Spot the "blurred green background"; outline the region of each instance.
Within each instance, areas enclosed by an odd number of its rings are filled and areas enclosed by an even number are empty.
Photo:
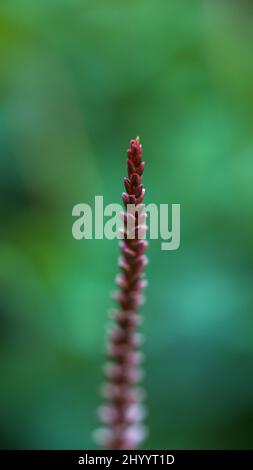
[[[253,292],[253,222],[252,218],[253,134],[253,6],[250,0],[120,0],[0,0],[0,43],[1,65],[0,81],[1,223],[0,268],[0,364],[1,368],[0,413],[1,448],[18,449],[95,449],[91,434],[98,423],[95,411],[99,403],[107,312],[113,305],[110,295],[117,270],[118,241],[96,240],[75,241],[72,237],[72,207],[79,202],[94,204],[94,195],[103,195],[105,203],[121,202],[122,182],[129,139],[140,134],[144,148],[146,203],[181,203],[181,248],[176,252],[161,251],[161,241],[151,241],[149,251],[147,303],[143,307],[146,362],[146,386],[148,395],[150,435],[143,448],[168,449],[253,448]]]

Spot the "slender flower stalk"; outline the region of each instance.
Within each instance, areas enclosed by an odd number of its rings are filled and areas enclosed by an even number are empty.
[[[121,272],[116,279],[118,290],[115,296],[118,306],[117,310],[113,312],[113,322],[109,329],[107,343],[107,353],[108,359],[105,369],[106,382],[102,391],[105,403],[99,411],[100,417],[105,426],[97,434],[98,439],[105,448],[115,450],[135,449],[143,442],[146,432],[142,422],[145,415],[145,408],[142,404],[144,396],[143,390],[138,385],[142,377],[141,365],[143,356],[139,349],[142,342],[142,335],[136,331],[141,322],[141,318],[138,310],[143,301],[142,291],[146,283],[143,272],[148,260],[144,254],[148,244],[142,237],[146,230],[145,219],[145,207],[142,203],[145,191],[142,184],[142,177],[144,169],[144,163],[142,159],[142,148],[139,138],[131,140],[128,152],[127,167],[128,177],[123,179],[126,191],[122,195],[123,202],[126,210],[123,215],[124,225],[124,231],[120,246],[121,255],[119,261],[119,265]],[[132,218],[132,234],[127,230]],[[130,203],[133,211],[127,211]]]

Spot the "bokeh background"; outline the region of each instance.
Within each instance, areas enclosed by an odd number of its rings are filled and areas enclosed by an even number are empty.
[[[99,390],[101,382],[107,312],[113,305],[110,295],[117,270],[118,241],[96,240],[75,241],[72,237],[72,207],[79,202],[94,204],[94,195],[103,195],[105,203],[120,202],[128,141],[139,133],[144,146],[146,203],[181,203],[181,248],[176,252],[161,251],[161,240],[150,242],[147,301],[143,309],[146,359],[146,385],[148,396],[150,434],[144,449],[211,449],[253,448],[253,292],[253,222],[252,218],[253,136],[253,3],[249,0],[120,0],[0,0],[0,137],[1,233],[0,256],[0,364],[1,368],[0,411],[1,449],[95,449],[91,434],[98,424],[95,410],[100,403]]]

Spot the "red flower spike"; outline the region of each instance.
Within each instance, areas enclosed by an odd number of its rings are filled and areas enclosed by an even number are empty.
[[[120,249],[122,254],[119,261],[119,265],[121,272],[115,279],[119,289],[115,296],[119,308],[112,315],[114,323],[110,328],[108,334],[107,353],[108,361],[105,368],[105,376],[107,381],[103,389],[103,396],[107,403],[100,410],[99,416],[105,427],[96,433],[97,439],[105,448],[113,450],[137,449],[145,438],[146,430],[141,424],[145,414],[142,404],[144,394],[137,385],[143,376],[141,366],[143,357],[138,350],[142,343],[143,336],[136,332],[142,320],[138,310],[143,301],[142,291],[146,285],[143,271],[147,263],[147,259],[144,253],[148,245],[146,240],[138,239],[139,234],[143,235],[147,228],[145,224],[146,216],[145,207],[142,203],[145,191],[142,184],[142,176],[144,169],[144,163],[142,159],[142,148],[139,137],[130,141],[130,148],[127,152],[128,156],[127,163],[128,178],[123,178],[126,191],[121,196],[126,209],[128,204],[134,204],[137,208],[130,213],[125,212],[121,215],[124,222],[123,238],[120,242]],[[130,219],[132,226],[131,239],[127,229],[127,223]]]

